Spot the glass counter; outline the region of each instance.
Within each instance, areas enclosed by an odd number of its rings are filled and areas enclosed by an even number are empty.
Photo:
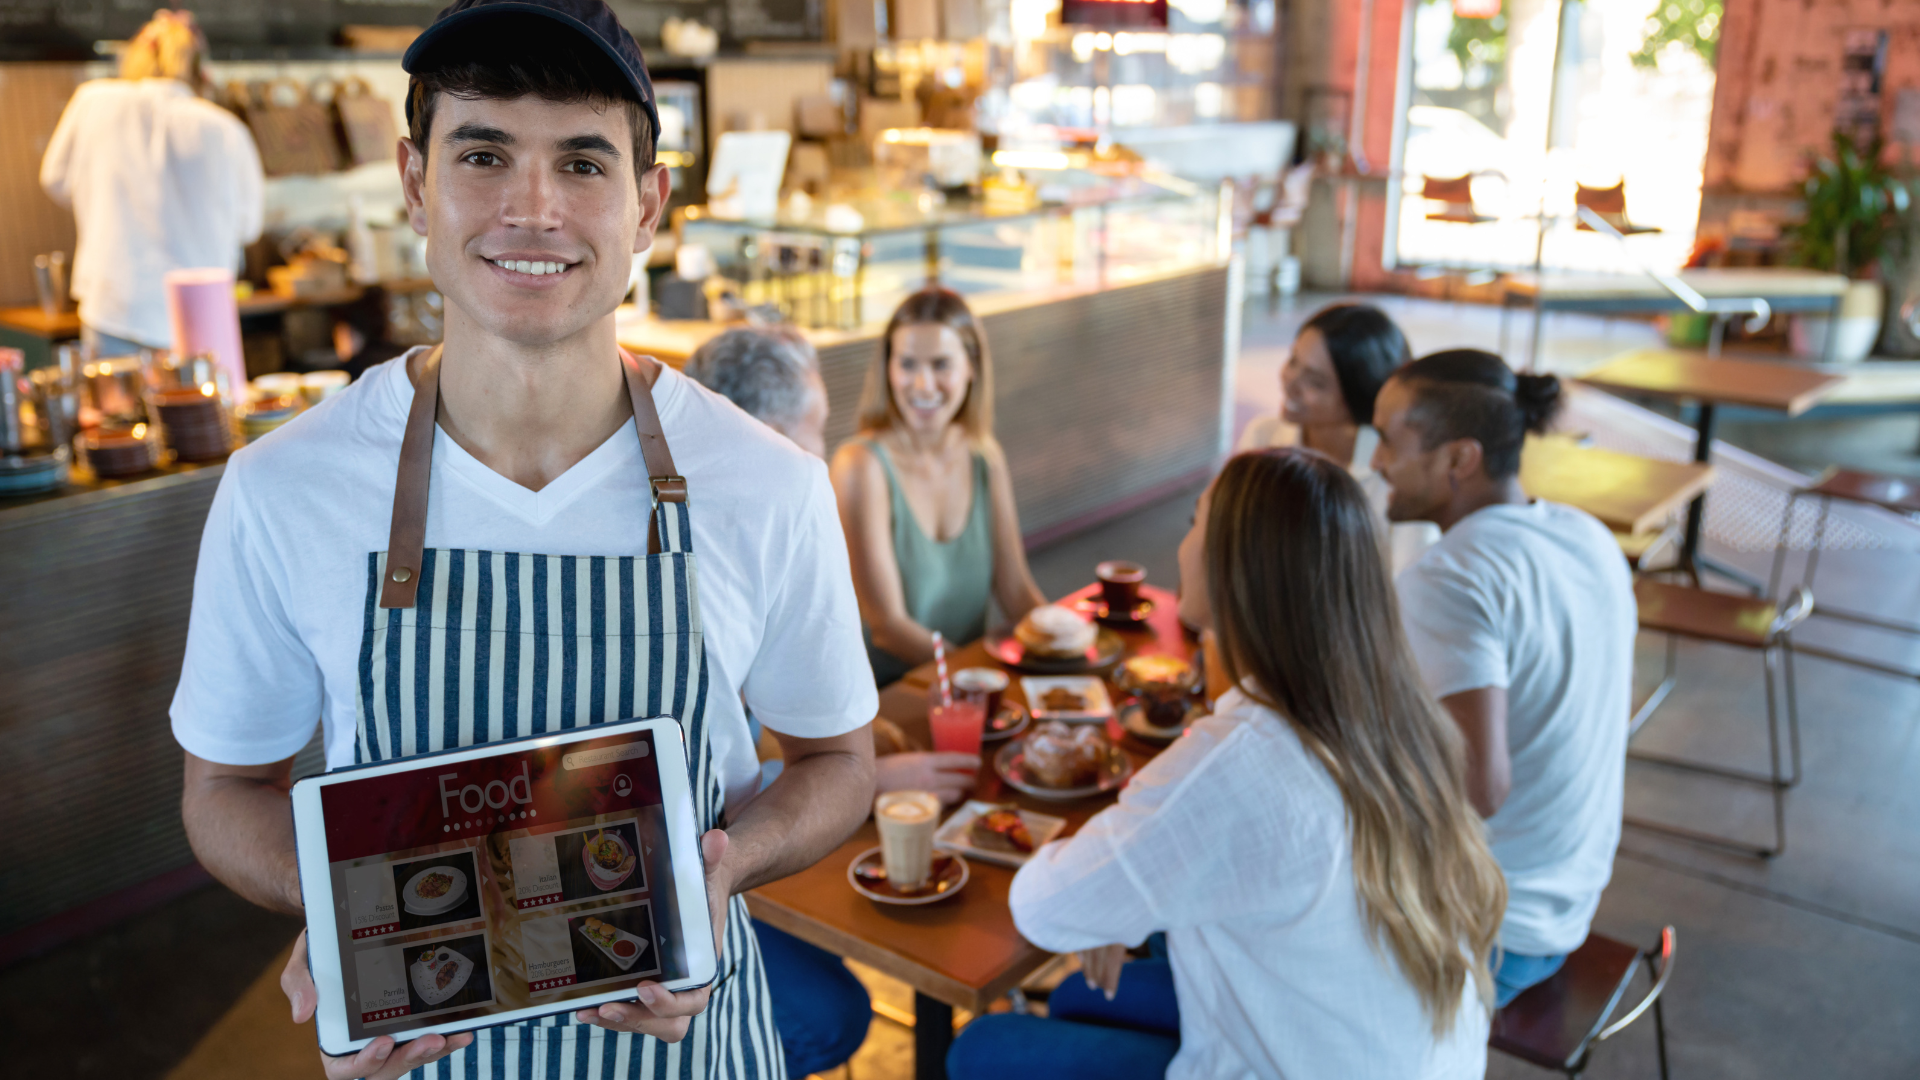
[[[707,248],[719,274],[733,282],[748,305],[773,305],[790,321],[805,328],[855,330],[884,321],[901,300],[933,279],[978,303],[1048,292],[1093,291],[1228,261],[1223,193],[1169,177],[1114,177],[1076,170],[1048,173],[1041,205],[1026,209],[910,192],[813,205],[802,215],[785,208],[771,221],[716,218],[706,207],[689,207],[675,219],[679,243]]]

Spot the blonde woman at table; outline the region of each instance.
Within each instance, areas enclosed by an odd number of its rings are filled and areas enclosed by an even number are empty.
[[[1202,499],[1180,551],[1182,621],[1216,631],[1232,689],[1071,839],[1046,845],[1015,877],[1009,900],[1018,930],[1042,949],[1081,952],[1088,983],[1070,977],[1051,997],[1049,1019],[995,1014],[974,1020],[949,1055],[954,1080],[1034,1075],[1055,1078],[1337,1078],[1341,1080],[1476,1080],[1484,1074],[1493,984],[1487,966],[1505,899],[1504,883],[1465,791],[1460,734],[1423,687],[1401,630],[1366,498],[1352,476],[1321,454],[1278,448],[1233,457]],[[1164,930],[1169,960],[1124,962],[1123,952]]]
[[[1246,450],[1295,445],[1319,451],[1349,469],[1367,495],[1387,545],[1388,558],[1394,574],[1407,567],[1440,538],[1438,530],[1425,521],[1388,524],[1385,512],[1388,487],[1369,465],[1380,435],[1371,424],[1376,397],[1392,373],[1412,359],[1408,343],[1400,328],[1380,308],[1360,303],[1339,303],[1324,307],[1308,318],[1297,333],[1280,377],[1283,398],[1279,414],[1255,419],[1243,430],[1237,449]]]
[[[939,630],[949,643],[964,644],[984,636],[990,600],[1013,622],[1045,602],[1027,565],[1007,462],[992,432],[992,370],[984,332],[960,295],[934,285],[909,296],[892,315],[865,381],[858,414],[860,434],[837,450],[830,472],[850,553],[855,588],[877,683],[883,687],[933,657],[932,631]]]

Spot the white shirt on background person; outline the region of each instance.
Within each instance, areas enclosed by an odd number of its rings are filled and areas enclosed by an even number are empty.
[[[359,655],[368,606],[368,553],[387,549],[399,450],[414,392],[403,357],[370,369],[358,382],[228,459],[200,549],[185,662],[171,710],[174,733],[185,750],[223,764],[266,764],[295,755],[323,721],[329,769],[354,762]],[[847,551],[824,463],[671,368],[664,368],[652,391],[675,465],[687,479],[697,588],[710,681],[706,704],[714,766],[729,800],[749,798],[758,787],[759,767],[741,700],[773,731],[814,738],[843,734],[871,721],[878,707],[850,578]],[[424,546],[547,555],[645,555],[650,488],[638,437],[629,422],[564,474],[536,493],[491,470],[436,427]]]
[[[1384,942],[1375,944],[1358,903],[1344,803],[1334,780],[1284,719],[1235,690],[1130,781],[1116,804],[1092,818],[1073,838],[1045,845],[1015,876],[1009,902],[1019,932],[1042,948],[1064,953],[1114,943],[1137,945],[1155,930],[1165,930],[1180,1011],[1181,1047],[1167,1071],[1168,1080],[1260,1078],[1368,1080],[1476,1080],[1484,1074],[1489,1019],[1469,980],[1452,1028],[1436,1041],[1430,1018]]]
[[[1611,870],[1621,831],[1625,756],[1637,615],[1629,570],[1611,533],[1594,517],[1572,507],[1536,500],[1528,504],[1485,506],[1455,524],[1425,556],[1396,580],[1406,632],[1428,688],[1437,698],[1487,686],[1506,689],[1511,782],[1508,798],[1488,822],[1493,852],[1508,881],[1509,901],[1500,936],[1502,947],[1528,956],[1567,954],[1583,942]]]
[[[171,78],[123,79],[107,78],[80,83],[59,120],[41,164],[40,184],[53,201],[74,211],[78,234],[70,287],[84,325],[149,346],[166,347],[173,339],[162,278],[170,270],[190,268],[236,269],[245,246],[260,236],[263,224],[263,174],[257,150],[247,127],[233,114],[197,96],[185,82]]]
[[[1397,574],[1418,560],[1425,551],[1440,539],[1440,530],[1431,521],[1390,522],[1385,513],[1391,487],[1372,469],[1371,462],[1380,439],[1377,428],[1364,424],[1358,427],[1353,455],[1348,471],[1360,485],[1374,513],[1376,527],[1382,531],[1388,550],[1389,574]],[[1303,445],[1300,427],[1273,414],[1255,418],[1245,427],[1235,449],[1236,453],[1260,449]]]

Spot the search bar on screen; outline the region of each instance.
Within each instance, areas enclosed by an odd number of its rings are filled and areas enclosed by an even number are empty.
[[[647,757],[649,753],[649,745],[642,740],[623,745],[606,747],[566,754],[562,757],[563,770],[574,770],[595,767],[621,761]]]

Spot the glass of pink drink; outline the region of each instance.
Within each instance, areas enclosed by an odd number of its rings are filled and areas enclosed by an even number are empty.
[[[955,698],[951,705],[943,705],[935,701],[930,707],[928,716],[934,752],[980,754],[985,718],[985,702],[981,697]]]

